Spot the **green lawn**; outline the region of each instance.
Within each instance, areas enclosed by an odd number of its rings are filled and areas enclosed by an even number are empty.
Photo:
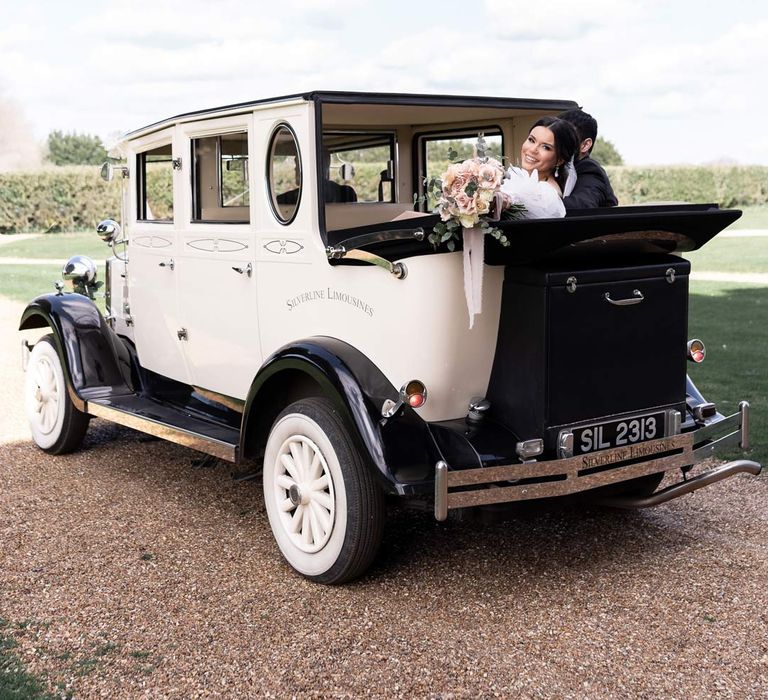
[[[43,234],[35,238],[13,241],[13,235],[3,236],[4,241],[0,248],[0,257],[42,258],[61,259],[62,265],[71,256],[77,254],[86,255],[93,258],[96,262],[102,261],[111,255],[111,250],[107,244],[101,241],[95,233],[79,233]]]
[[[45,265],[32,265],[0,264],[0,295],[17,301],[26,303],[42,294],[55,292],[54,282],[61,279],[61,267]],[[102,289],[96,296],[96,304],[103,314],[105,313],[105,301]],[[98,267],[97,280],[105,281],[104,263],[96,260]]]
[[[694,271],[753,272],[768,273],[768,234],[764,237],[752,237],[716,238],[708,243],[699,250],[684,254],[690,260]]]
[[[731,225],[730,229],[768,229],[768,205],[755,206],[735,207],[742,210],[743,214],[741,218]]]
[[[689,365],[689,374],[706,399],[715,403],[722,414],[729,414],[737,411],[739,400],[748,400],[751,406],[751,442],[753,447],[748,457],[768,466],[768,370],[763,350],[768,342],[768,287],[733,283],[691,282],[689,326],[689,338],[697,337],[704,341],[707,349],[707,357],[701,365]],[[741,452],[737,451],[731,456],[738,456]]]

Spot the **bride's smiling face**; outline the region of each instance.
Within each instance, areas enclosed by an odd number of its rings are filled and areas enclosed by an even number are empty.
[[[529,134],[521,147],[521,160],[522,168],[529,172],[537,170],[541,180],[549,178],[553,173],[557,164],[557,153],[555,143],[555,135],[549,128],[542,126],[536,126]]]

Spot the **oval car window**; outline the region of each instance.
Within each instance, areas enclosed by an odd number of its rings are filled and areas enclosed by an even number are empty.
[[[286,125],[280,125],[273,133],[268,151],[268,167],[267,177],[270,199],[273,211],[280,222],[284,224],[290,223],[296,215],[300,199],[302,184],[301,164],[298,146],[294,132]]]

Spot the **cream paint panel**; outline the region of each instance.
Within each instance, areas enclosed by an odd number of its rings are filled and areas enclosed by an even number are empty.
[[[134,336],[139,360],[143,367],[185,383],[189,381],[189,373],[177,333],[182,326],[177,301],[178,278],[175,265],[179,250],[177,225],[179,220],[180,188],[178,173],[174,173],[174,215],[176,223],[136,222],[137,202],[137,179],[135,154],[172,142],[175,158],[180,152],[175,137],[175,129],[169,129],[131,143],[133,150],[128,152],[130,175],[128,183],[128,210],[130,214],[124,227],[129,243],[128,277],[131,315],[133,319]],[[169,266],[174,260],[174,270]]]
[[[184,353],[190,369],[190,383],[222,394],[239,398],[244,397],[261,362],[261,357],[255,295],[255,278],[246,274],[248,263],[255,271],[256,255],[256,228],[249,224],[227,224],[192,222],[192,161],[183,166],[180,178],[183,183],[184,214],[180,224],[180,247],[177,266],[179,285],[179,311],[189,338],[184,344]],[[254,207],[263,206],[263,202],[258,202],[259,188],[252,184],[261,182],[254,171],[258,165],[251,156],[255,152],[258,140],[253,131],[253,115],[243,115],[236,117],[204,121],[179,127],[180,139],[186,152],[191,154],[191,139],[231,132],[249,131],[249,177],[253,204],[249,213],[252,219]],[[233,267],[244,271],[240,274]]]
[[[243,400],[263,361],[260,334],[260,310],[256,291],[265,288],[258,282],[265,268],[275,267],[258,263],[266,258],[301,263],[312,250],[316,255],[322,251],[317,233],[311,235],[312,178],[308,169],[315,167],[311,147],[312,126],[308,105],[297,105],[289,110],[284,107],[259,111],[249,125],[249,174],[251,185],[251,225],[187,224],[181,236],[183,244],[181,286],[185,290],[179,302],[190,335],[186,350],[194,385]],[[269,141],[273,128],[281,123],[288,123],[296,133],[302,157],[303,191],[296,219],[289,227],[279,224],[272,213],[264,180]],[[252,276],[236,273],[233,266],[245,270],[249,261],[252,265]],[[201,241],[217,241],[213,250],[200,250]],[[220,123],[212,123],[208,133],[219,133]],[[237,119],[225,124],[237,131]],[[193,127],[199,134],[199,124]],[[263,293],[271,294],[267,287]]]
[[[258,277],[260,315],[263,320],[262,340],[265,357],[283,345],[312,335],[328,335],[342,340],[357,348],[379,367],[396,388],[413,377],[422,380],[429,390],[429,401],[419,412],[425,420],[444,420],[465,415],[470,397],[486,394],[496,344],[503,273],[503,267],[485,267],[483,313],[477,317],[474,328],[469,330],[463,287],[462,255],[457,253],[407,258],[408,276],[400,281],[378,267],[331,266],[318,259],[311,265],[292,268],[284,264],[262,265]]]

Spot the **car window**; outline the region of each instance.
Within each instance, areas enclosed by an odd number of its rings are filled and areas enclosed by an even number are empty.
[[[193,174],[192,183],[193,211],[193,221],[223,221],[237,223],[248,223],[250,219],[250,198],[248,168],[248,140],[246,131],[192,139]]]
[[[173,163],[171,143],[137,154],[138,188],[138,204],[137,219],[142,221],[169,222],[173,221],[174,206],[173,199]]]
[[[286,224],[290,223],[296,215],[300,201],[302,185],[302,176],[301,161],[298,144],[294,133],[286,124],[277,127],[271,137],[268,151],[267,172],[267,178],[270,202],[275,216],[281,223]]]
[[[340,131],[328,131],[323,133],[323,159],[325,183],[324,188],[326,202],[396,202],[395,184],[395,136],[391,133]]]
[[[473,157],[478,134],[482,132],[486,144],[487,154],[501,161],[503,153],[502,133],[496,129],[491,129],[479,127],[471,130],[437,135],[424,135],[420,136],[422,170],[420,174],[422,179],[440,178],[451,162],[464,160]],[[426,211],[431,211],[436,204],[436,193],[427,195]],[[452,151],[456,154],[452,159]]]

